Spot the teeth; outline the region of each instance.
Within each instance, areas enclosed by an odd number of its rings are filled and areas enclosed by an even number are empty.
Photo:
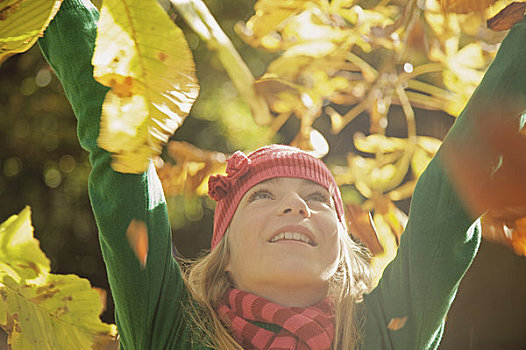
[[[269,242],[276,242],[283,239],[291,240],[302,241],[310,245],[314,245],[314,242],[313,242],[305,235],[301,233],[295,232],[283,232],[285,233],[280,233],[272,238]]]

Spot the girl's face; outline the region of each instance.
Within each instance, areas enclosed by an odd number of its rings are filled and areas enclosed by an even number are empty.
[[[259,291],[271,288],[293,288],[299,292],[301,288],[318,289],[322,294],[327,292],[329,278],[337,271],[340,249],[338,233],[338,219],[331,196],[324,187],[308,180],[293,178],[274,178],[258,184],[251,188],[242,198],[229,226],[230,259],[226,269],[237,288],[260,295]]]

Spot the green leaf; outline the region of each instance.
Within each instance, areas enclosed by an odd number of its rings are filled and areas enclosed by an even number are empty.
[[[8,334],[8,341],[11,350],[101,349],[108,343],[114,340],[116,335],[116,326],[101,323],[99,316],[102,306],[98,292],[91,288],[88,281],[74,275],[55,275],[49,273],[50,267],[49,261],[39,247],[39,242],[34,238],[30,218],[30,210],[27,206],[20,214],[14,215],[0,225],[0,325]]]
[[[193,59],[182,32],[170,19],[155,0],[105,0],[102,5],[95,50],[93,61],[95,78],[101,83],[112,88],[107,94],[103,107],[100,134],[98,141],[100,146],[114,154],[112,167],[117,171],[127,173],[139,173],[146,170],[150,157],[160,154],[162,146],[183,122],[198,94],[199,88],[196,77]]]
[[[38,1],[20,0],[8,0],[0,2],[0,64],[13,54],[24,52],[30,48],[42,34],[58,11],[63,0],[42,0]]]

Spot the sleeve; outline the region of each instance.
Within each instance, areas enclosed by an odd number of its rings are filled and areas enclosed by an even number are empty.
[[[180,270],[171,253],[171,233],[163,191],[153,165],[143,174],[123,174],[112,171],[110,154],[97,146],[101,108],[107,89],[94,80],[91,62],[95,43],[98,12],[89,0],[65,0],[60,10],[39,42],[43,53],[61,82],[78,120],[78,135],[81,146],[89,152],[92,169],[89,180],[89,195],[99,231],[99,238],[115,306],[115,315],[122,349],[150,349],[187,348],[188,330],[186,326],[183,306],[188,294],[183,283]],[[149,235],[149,251],[146,267],[142,269],[126,238],[126,230],[132,218],[146,222]]]
[[[365,298],[366,318],[364,329],[364,349],[436,349],[442,335],[446,315],[457,291],[460,281],[471,264],[480,243],[480,226],[474,217],[483,213],[469,213],[454,187],[450,176],[449,163],[444,161],[444,149],[451,144],[458,145],[475,144],[483,150],[482,138],[477,129],[477,119],[488,106],[506,109],[506,104],[511,95],[522,111],[526,110],[526,19],[515,25],[504,40],[495,59],[468,103],[448,134],[441,148],[420,178],[415,189],[411,205],[408,224],[401,240],[397,256],[386,269],[377,287]],[[405,325],[397,330],[388,328],[389,321],[398,319],[405,320]],[[489,117],[502,118],[501,114]]]

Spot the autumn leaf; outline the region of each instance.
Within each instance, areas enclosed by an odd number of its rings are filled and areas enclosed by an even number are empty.
[[[499,210],[512,207],[526,207],[526,181],[526,161],[523,154],[526,147],[526,135],[519,132],[518,123],[510,120],[510,116],[516,116],[518,111],[513,108],[513,103],[506,104],[499,100],[499,105],[508,106],[504,108],[487,106],[483,112],[479,110],[477,130],[472,131],[473,135],[478,135],[478,139],[462,143],[454,139],[444,145],[444,162],[460,194],[473,215],[478,216],[488,210]],[[461,146],[463,152],[457,152]]]
[[[131,247],[143,268],[147,265],[146,264],[148,253],[148,231],[145,223],[140,220],[132,219],[128,227],[126,232],[126,236]]]
[[[195,193],[202,196],[208,192],[208,185],[207,181],[209,176],[225,170],[226,164],[226,155],[220,152],[209,151],[201,149],[189,143],[180,141],[170,141],[167,148],[168,154],[176,163],[165,162],[158,170],[159,176],[162,182],[165,194],[173,196],[183,194],[190,194]]]
[[[445,104],[443,109],[447,112],[455,116],[459,114],[467,101],[481,80],[482,79],[487,62],[480,42],[470,43],[460,48],[460,40],[458,36],[454,36],[444,41],[444,48],[433,45],[428,53],[431,60],[441,62],[445,68],[442,74],[444,84],[448,89],[456,94],[456,98]]]
[[[487,8],[496,2],[496,0],[439,0],[442,10],[447,13],[451,12],[460,14],[464,14],[474,12],[481,11]]]
[[[487,26],[491,29],[497,31],[502,31],[509,30],[515,23],[520,22],[523,18],[525,13],[526,7],[526,2],[513,2],[487,21]]]
[[[357,149],[366,152],[381,154],[375,158],[367,158],[356,155],[352,157],[349,167],[354,176],[356,187],[366,198],[371,198],[373,192],[380,194],[398,187],[402,182],[409,168],[412,155],[412,146],[407,139],[395,138],[391,138],[376,134],[366,136],[356,132],[354,140]]]
[[[170,19],[155,0],[105,0],[102,5],[95,51],[93,58],[94,76],[101,83],[112,88],[107,94],[103,106],[100,135],[98,141],[101,147],[113,153],[113,161],[112,166],[116,171],[128,173],[138,173],[146,170],[150,158],[161,153],[161,147],[182,123],[197,96],[199,88],[194,73],[194,65],[191,53],[181,31]]]
[[[87,280],[74,275],[56,275],[49,273],[49,261],[39,247],[38,241],[34,238],[30,218],[30,210],[27,206],[20,214],[12,216],[0,226],[0,305],[0,325],[8,334],[8,343],[11,350],[45,350],[68,349],[79,350],[101,348],[116,339],[116,326],[102,323],[99,318],[103,306],[100,301],[99,294],[92,288]]]
[[[438,150],[442,142],[442,141],[431,137],[421,136],[417,136],[417,146],[411,160],[411,168],[414,175],[417,180],[427,167],[432,158]]]
[[[373,134],[366,136],[361,133],[356,133],[353,140],[356,148],[362,152],[373,153],[381,152],[385,153],[396,152],[400,152],[404,150],[408,145],[407,139],[391,137],[389,137],[379,134]]]
[[[43,33],[53,18],[59,10],[62,0],[44,0],[40,1],[18,0],[5,0],[0,3],[0,65],[11,55],[27,51]]]
[[[50,262],[43,252],[40,250],[39,243],[33,236],[33,230],[30,219],[31,211],[29,207],[25,207],[18,215],[13,215],[0,225],[0,255],[0,282],[8,276],[17,283],[36,278],[42,274],[50,273]]]
[[[516,253],[523,256],[526,256],[526,217],[522,217],[514,222],[515,229],[512,235],[512,245]]]
[[[526,256],[526,207],[509,207],[498,210],[493,210],[486,213],[480,218],[482,235],[485,239],[505,245],[513,249],[515,253],[522,256]]]
[[[116,336],[116,326],[102,323],[99,318],[102,307],[98,293],[91,288],[87,280],[74,275],[58,275],[48,274],[32,282],[25,284],[18,284],[14,280],[7,278],[0,290],[3,300],[0,304],[0,313],[7,314],[7,322],[0,324],[9,335],[8,342],[13,350],[50,350],[63,349],[82,350],[92,348],[103,348],[105,344],[114,341]]]
[[[377,255],[383,252],[383,248],[378,238],[371,214],[363,209],[360,205],[354,204],[347,204],[346,209],[349,231],[353,236],[357,238],[366,245],[369,250],[373,255]]]
[[[387,265],[393,260],[397,253],[398,243],[396,236],[391,229],[385,216],[377,212],[373,216],[373,220],[379,242],[383,249],[380,253],[376,254],[371,261],[371,265],[373,281],[374,286],[378,283]]]
[[[279,31],[289,17],[300,12],[308,6],[313,5],[321,1],[299,0],[284,1],[278,0],[260,0],[254,5],[255,15],[248,20],[246,24],[238,23],[235,28],[238,33],[246,42],[255,47],[260,46],[268,50],[276,50],[281,48],[281,37]]]
[[[404,327],[407,320],[407,315],[406,317],[394,318],[391,319],[387,326],[388,329],[394,331],[396,331]]]

